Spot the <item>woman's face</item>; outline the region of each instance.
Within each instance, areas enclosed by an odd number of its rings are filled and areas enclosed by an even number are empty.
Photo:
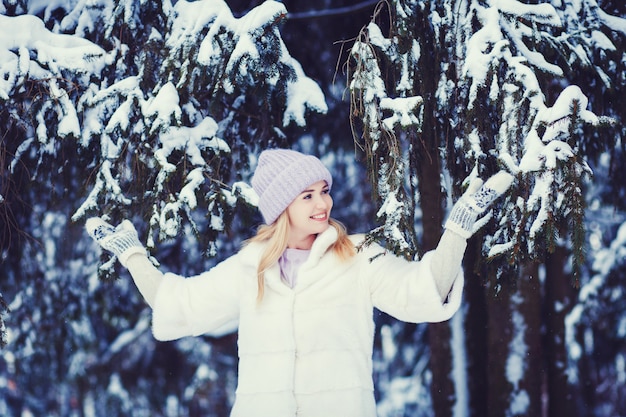
[[[318,234],[326,230],[329,225],[330,214],[333,204],[326,181],[321,180],[309,186],[302,192],[296,198],[286,209],[290,224],[290,235],[288,239],[288,248],[309,249]]]

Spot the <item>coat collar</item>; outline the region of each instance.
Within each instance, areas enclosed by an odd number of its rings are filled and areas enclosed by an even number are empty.
[[[303,266],[312,266],[318,263],[321,258],[325,254],[332,244],[336,242],[338,238],[338,233],[336,228],[330,225],[325,231],[318,235],[313,244],[311,250],[309,257]]]
[[[338,237],[338,233],[334,226],[329,226],[325,231],[318,235],[313,244],[308,258],[300,268],[301,271],[307,269],[315,267],[326,253],[332,244],[336,242]],[[267,270],[265,275],[266,283],[276,290],[282,293],[287,293],[293,290],[283,283],[280,277],[280,269],[278,264],[275,264]],[[295,289],[297,291],[303,289],[309,285],[305,280],[299,279]]]

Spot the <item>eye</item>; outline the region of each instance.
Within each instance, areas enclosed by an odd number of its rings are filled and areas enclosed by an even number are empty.
[[[330,192],[331,191],[327,188],[326,187],[323,191],[322,189],[322,194],[329,194]]]
[[[304,200],[307,200],[312,198],[312,194],[305,194],[303,197]]]

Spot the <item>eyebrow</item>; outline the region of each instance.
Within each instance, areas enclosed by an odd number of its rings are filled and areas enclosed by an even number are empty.
[[[310,193],[316,191],[313,189],[306,189],[308,190],[303,190],[300,194]],[[322,188],[322,191],[326,189],[329,189],[329,187],[328,185],[324,185]]]

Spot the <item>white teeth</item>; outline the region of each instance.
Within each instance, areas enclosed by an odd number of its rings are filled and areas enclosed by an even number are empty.
[[[314,219],[324,219],[326,216],[326,214],[319,214],[321,215],[310,216]]]

